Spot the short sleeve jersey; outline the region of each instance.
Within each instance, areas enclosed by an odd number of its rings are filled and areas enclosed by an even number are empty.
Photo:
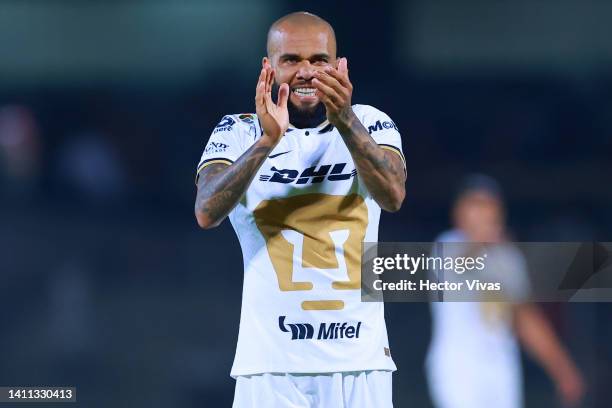
[[[362,183],[350,153],[337,129],[325,122],[316,128],[289,128],[257,172],[247,191],[229,216],[242,248],[244,267],[243,296],[237,350],[231,374],[235,376],[270,372],[281,373],[313,373],[370,370],[396,370],[390,354],[382,303],[361,302],[360,275],[362,242],[377,242],[381,209]],[[261,128],[256,114],[225,115],[211,135],[197,167],[197,173],[212,163],[233,163],[261,137]],[[394,122],[384,113],[368,105],[353,105],[354,112],[379,146],[397,154],[405,164],[400,135]]]

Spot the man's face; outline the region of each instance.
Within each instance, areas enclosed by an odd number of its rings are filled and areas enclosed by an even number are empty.
[[[470,241],[477,242],[499,242],[503,239],[505,219],[503,209],[499,200],[487,193],[475,191],[464,195],[458,202],[455,209],[455,218],[456,226],[464,232]]]
[[[335,40],[332,34],[325,26],[317,25],[300,26],[296,25],[286,25],[272,35],[270,42],[269,58],[264,58],[264,66],[268,61],[275,71],[275,84],[287,83],[290,88],[289,102],[300,112],[314,112],[321,102],[315,94],[315,89],[312,84],[313,75],[315,71],[322,71],[326,66],[336,66],[336,51]]]

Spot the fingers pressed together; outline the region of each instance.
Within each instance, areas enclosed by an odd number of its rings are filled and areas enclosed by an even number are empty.
[[[330,67],[325,69],[325,71],[317,71],[313,80],[313,84],[317,89],[319,96],[323,103],[337,109],[342,107],[351,102],[350,101],[352,90],[352,85],[349,80],[346,72],[344,73]]]

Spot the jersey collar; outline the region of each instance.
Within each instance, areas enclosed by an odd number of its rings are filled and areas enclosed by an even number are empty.
[[[296,130],[306,130],[304,129],[313,130],[318,130],[319,132],[330,125],[329,121],[327,119],[317,126],[312,128],[296,128],[295,126],[290,123],[289,124],[289,129]]]

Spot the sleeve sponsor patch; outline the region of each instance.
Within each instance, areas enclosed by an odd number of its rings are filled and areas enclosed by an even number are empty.
[[[206,147],[205,150],[205,154],[218,153],[225,152],[229,147],[230,146],[226,144],[221,142],[216,142],[210,141]]]
[[[369,134],[385,129],[394,129],[398,131],[397,127],[393,121],[387,120],[384,121],[378,120],[372,125],[367,127]]]
[[[234,119],[230,116],[224,116],[220,122],[218,123],[213,132],[213,134],[214,134],[221,131],[227,131],[231,130],[234,124],[236,123]]]
[[[238,116],[239,120],[240,120],[243,122],[250,124],[254,123],[255,119],[255,115],[248,113],[243,113]]]

